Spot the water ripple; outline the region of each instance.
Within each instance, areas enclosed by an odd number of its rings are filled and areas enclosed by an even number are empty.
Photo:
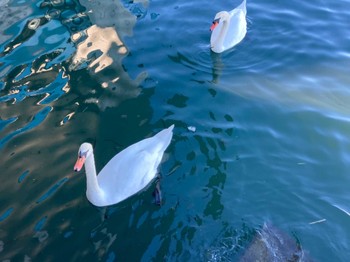
[[[297,231],[301,245],[309,247],[320,261],[325,257],[332,261],[347,261],[349,216],[348,204],[349,124],[349,50],[348,1],[248,2],[248,32],[246,38],[234,48],[220,55],[213,54],[209,47],[210,34],[209,27],[216,12],[232,8],[239,1],[167,1],[155,0],[148,6],[138,1],[76,0],[0,1],[1,10],[0,17],[0,106],[1,190],[2,208],[0,220],[4,226],[0,233],[6,246],[0,255],[12,260],[24,257],[25,253],[40,260],[58,260],[55,247],[61,247],[60,259],[114,261],[166,260],[207,261],[234,260],[250,241],[261,224],[268,219],[285,229]],[[106,152],[107,139],[118,139],[124,144],[168,123],[175,123],[176,129],[168,154],[169,158],[161,165],[164,205],[156,208],[151,204],[151,189],[107,211],[102,215],[86,201],[84,178],[61,176],[71,171],[78,144],[84,141],[95,140],[100,151],[96,162],[101,166],[120,145],[114,144]],[[140,236],[136,252],[126,252],[135,242],[134,235]],[[148,70],[134,81],[131,76],[138,75],[139,69]],[[309,224],[320,219],[326,219],[327,223]],[[92,232],[89,238],[77,232]],[[78,249],[72,248],[72,242],[81,244]],[[84,66],[73,66],[76,60]]]
[[[7,209],[0,217],[0,222],[4,221],[6,219],[10,216],[14,209],[15,208],[10,207],[12,208]]]
[[[62,185],[68,181],[68,180],[67,176],[59,181],[50,188],[49,188],[47,192],[39,198],[36,202],[38,204],[42,203],[44,201],[54,194]]]
[[[18,179],[18,183],[22,183],[29,173],[29,170],[27,170],[21,174]]]
[[[34,227],[34,231],[36,231],[37,232],[42,230],[46,222],[48,217],[46,216],[43,217],[36,223]]]
[[[0,119],[0,131],[6,127],[8,125],[14,122],[19,118],[17,117],[11,117],[11,118],[4,120]]]
[[[45,107],[40,111],[39,111],[27,125],[23,127],[18,129],[2,138],[0,141],[0,148],[1,148],[9,141],[16,136],[23,133],[28,131],[36,127],[43,122],[49,113],[50,112],[52,111],[52,107],[51,107],[47,106],[49,107]]]

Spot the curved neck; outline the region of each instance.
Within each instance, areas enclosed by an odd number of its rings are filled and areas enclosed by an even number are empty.
[[[231,16],[227,15],[226,16],[222,18],[222,26],[220,30],[219,34],[216,40],[215,39],[215,44],[219,46],[223,46],[225,37],[227,33],[228,29],[229,21],[230,21],[230,17]]]
[[[85,169],[87,181],[87,195],[94,195],[98,192],[99,194],[101,190],[98,183],[97,178],[95,163],[93,152],[85,161]]]

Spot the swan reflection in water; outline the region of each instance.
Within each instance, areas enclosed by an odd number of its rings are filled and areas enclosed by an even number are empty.
[[[220,54],[214,52],[210,52],[210,55],[212,63],[212,78],[211,82],[215,84],[217,84],[218,83],[223,70],[225,66],[225,65],[222,60],[222,58]]]

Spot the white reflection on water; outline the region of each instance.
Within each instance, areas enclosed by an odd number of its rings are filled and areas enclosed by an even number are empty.
[[[331,117],[347,119],[349,121],[350,108],[347,106],[350,99],[350,93],[347,88],[350,84],[350,78],[343,67],[335,68],[328,68],[321,66],[316,66],[313,68],[304,68],[299,71],[281,72],[276,77],[272,76],[262,76],[248,77],[244,75],[232,78],[228,75],[222,77],[221,82],[217,87],[223,91],[249,99],[276,104],[283,106],[299,106],[306,108],[311,108],[324,112]],[[336,75],[342,76],[335,80]]]
[[[85,2],[87,13],[75,13],[79,8],[74,10],[66,9],[75,7],[70,2],[58,1],[48,1],[42,8],[49,7],[45,16],[28,17],[32,9],[20,7],[27,12],[18,12],[15,18],[19,20],[23,19],[21,31],[6,44],[0,54],[1,64],[0,77],[4,80],[0,84],[0,102],[9,102],[13,105],[23,101],[29,97],[38,97],[37,105],[52,104],[70,92],[71,86],[71,70],[78,69],[81,64],[85,64],[90,70],[90,76],[96,80],[100,85],[99,91],[94,95],[94,90],[88,91],[91,95],[85,99],[85,103],[96,103],[100,109],[104,110],[108,107],[114,107],[124,100],[136,97],[140,94],[141,90],[139,86],[147,77],[147,73],[143,72],[138,75],[135,80],[131,79],[122,64],[122,59],[128,55],[128,50],[120,36],[131,36],[133,29],[137,20],[135,16],[118,1]],[[2,105],[4,114],[1,115],[0,127],[10,127],[22,117],[13,114],[12,105]],[[0,2],[1,6],[5,9],[1,13],[7,22],[1,24],[1,28],[5,31],[17,21],[10,20],[17,7],[8,6],[8,2]],[[14,137],[36,127],[33,125],[21,127],[4,134],[0,142],[2,146]],[[76,50],[72,53],[64,41],[68,34],[63,27],[67,27],[75,44]],[[61,121],[60,125],[66,124],[76,112],[71,110]],[[91,25],[80,32],[74,32],[75,28],[80,29],[86,25]],[[76,18],[81,18],[81,25],[75,26]],[[47,42],[47,38],[59,40],[59,42]],[[72,17],[67,18],[65,13],[70,10]],[[86,19],[90,19],[97,24],[92,25]],[[143,6],[147,6],[147,1],[142,1]],[[52,106],[51,112],[56,107]],[[26,48],[31,50],[24,52]],[[75,106],[73,110],[78,110]]]
[[[139,86],[149,75],[145,72],[141,72],[133,81],[128,74],[122,64],[122,59],[128,55],[129,51],[122,38],[131,35],[137,20],[135,15],[131,14],[120,1],[81,1],[81,4],[87,8],[86,13],[93,25],[86,29],[72,35],[71,38],[76,44],[77,50],[72,59],[71,70],[77,70],[86,67],[90,70],[92,77],[96,79],[104,90],[101,96],[86,100],[97,104],[102,111],[109,107],[115,107],[122,101],[136,97],[140,94],[141,90]],[[148,1],[142,1],[143,6],[148,6]]]
[[[29,16],[33,12],[32,8],[28,7],[24,8],[21,6],[10,6],[9,4],[10,0],[1,0],[0,3],[1,12],[0,13],[0,33],[1,31],[0,38],[0,44],[4,43],[6,41],[11,38],[11,34],[10,36],[6,31],[9,27]]]
[[[119,37],[115,29],[112,27],[101,28],[96,25],[92,25],[92,26],[85,30],[86,38],[85,40],[78,44],[76,53],[73,58],[72,65],[73,68],[79,65],[88,61],[88,56],[97,51],[102,53],[98,56],[93,58],[88,64],[88,68],[93,69],[93,73],[97,73],[109,66],[113,64],[113,59],[108,53],[115,43],[118,49],[117,52],[123,57],[127,54],[127,50],[123,43]],[[71,37],[81,37],[80,33],[78,36],[74,35]]]
[[[5,244],[6,258],[27,260],[31,257],[36,257],[49,245],[59,240],[61,232],[66,238],[76,232],[73,223],[77,208],[82,202],[79,177],[67,175],[67,170],[72,170],[69,157],[76,148],[77,139],[86,139],[96,136],[97,118],[95,113],[84,105],[84,101],[96,99],[100,110],[118,105],[122,101],[138,96],[141,90],[139,85],[148,75],[143,71],[135,80],[130,77],[121,62],[130,53],[122,40],[123,36],[131,36],[137,19],[118,1],[93,1],[100,5],[91,9],[87,7],[89,17],[94,23],[82,31],[85,35],[81,39],[78,34],[73,34],[72,19],[63,19],[60,15],[62,10],[73,14],[73,18],[85,19],[88,15],[80,16],[69,6],[55,9],[55,6],[34,10],[36,15],[30,16],[33,11],[29,5],[17,7],[5,7],[1,1],[0,18],[8,23],[1,23],[0,27],[4,33],[0,37],[3,44],[0,51],[0,112],[0,145],[2,156],[1,190],[3,202],[1,206],[0,219],[6,230],[0,230],[0,235],[3,240],[1,250]],[[98,234],[103,236],[101,241],[97,237],[92,240],[96,251],[102,258],[116,239],[116,235],[102,229]],[[70,62],[86,60],[86,70],[79,68],[82,72],[76,73],[69,68]],[[103,12],[117,9],[123,12],[124,16],[115,11],[108,20],[103,16]],[[6,34],[7,27],[17,27],[12,36]],[[87,245],[77,253],[82,254],[91,250],[91,245]],[[82,85],[88,82],[98,83],[96,89],[90,90],[91,86]],[[88,79],[79,80],[79,75],[88,75]],[[23,253],[23,246],[27,247],[29,257]],[[89,220],[90,226],[94,218],[90,216],[83,221]],[[47,1],[55,4],[61,1]],[[19,193],[13,194],[14,187]],[[10,239],[20,239],[15,243]],[[17,16],[10,17],[17,11]],[[61,217],[58,224],[56,218]]]

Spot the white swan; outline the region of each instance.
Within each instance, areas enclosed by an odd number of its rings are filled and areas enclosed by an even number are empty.
[[[230,12],[224,11],[217,13],[215,17],[212,25],[210,29],[212,32],[210,42],[211,50],[216,53],[220,53],[226,50],[231,48],[241,42],[245,36],[247,31],[246,12],[246,0],[244,0],[241,4]]]
[[[170,143],[172,138],[174,125],[161,131],[152,137],[140,141],[128,147],[113,157],[100,172],[97,177],[96,172],[95,163],[92,145],[88,143],[84,143],[80,146],[78,154],[78,159],[74,167],[74,171],[80,171],[85,163],[85,169],[87,181],[87,186],[86,195],[88,199],[93,205],[101,207],[115,204],[135,194],[147,186],[156,175],[158,166],[162,160],[163,154]]]

